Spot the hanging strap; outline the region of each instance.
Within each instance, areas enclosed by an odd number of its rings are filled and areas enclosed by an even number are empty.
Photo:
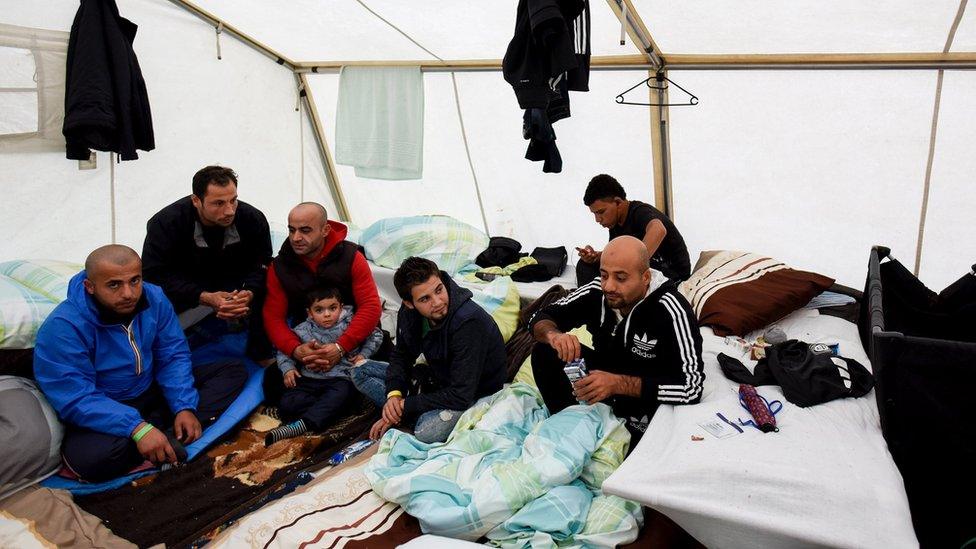
[[[619,43],[621,46],[625,45],[628,11],[628,7],[626,2],[621,2],[621,25]]]
[[[222,59],[221,46],[220,37],[223,30],[224,26],[223,22],[221,20],[216,27],[216,41],[217,59],[220,60]]]

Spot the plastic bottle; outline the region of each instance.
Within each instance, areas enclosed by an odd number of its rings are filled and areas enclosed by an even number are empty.
[[[328,463],[331,465],[338,465],[357,455],[376,442],[368,439],[352,443],[329,458]]]

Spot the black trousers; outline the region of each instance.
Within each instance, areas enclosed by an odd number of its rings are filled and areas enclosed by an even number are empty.
[[[550,414],[555,414],[569,406],[579,404],[573,393],[573,389],[563,369],[566,363],[560,359],[552,347],[544,343],[536,343],[532,351],[531,360],[534,378]],[[632,436],[631,450],[633,449],[646,428],[645,415],[650,420],[656,410],[656,405],[648,407],[635,397],[613,396],[603,402],[611,407],[617,417],[625,421],[626,425]],[[588,371],[598,370],[625,375],[638,375],[638,373],[624,365],[605,360],[595,350],[581,345],[581,353]]]
[[[135,444],[129,437],[119,437],[67,424],[62,445],[62,458],[71,470],[85,481],[104,481],[123,475],[144,461]],[[194,385],[200,395],[196,415],[203,428],[212,424],[237,397],[243,388],[248,377],[246,367],[239,361],[222,361],[198,366],[193,369]],[[157,384],[153,383],[145,392],[135,398],[122,403],[137,409],[144,419],[163,431],[169,438],[173,439],[173,422],[175,417]]]
[[[322,430],[348,410],[347,404],[357,392],[351,380],[340,377],[334,377],[322,379],[307,377],[298,377],[295,388],[286,388],[281,397],[279,409],[283,422],[290,422],[300,419],[304,420],[309,430],[316,431]]]

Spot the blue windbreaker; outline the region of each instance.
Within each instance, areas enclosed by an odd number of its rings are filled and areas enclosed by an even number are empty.
[[[94,300],[84,289],[85,270],[71,278],[66,300],[56,308],[39,329],[34,352],[34,372],[40,387],[63,421],[99,432],[127,438],[143,419],[137,410],[120,402],[138,397],[156,381],[172,411],[195,410],[198,404],[198,394],[194,386],[189,348],[172,306],[159,287],[149,283],[142,283],[146,305],[127,326],[120,324],[105,325],[101,321]]]

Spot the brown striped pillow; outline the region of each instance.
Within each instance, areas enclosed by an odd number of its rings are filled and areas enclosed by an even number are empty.
[[[796,270],[775,259],[753,253],[732,251],[702,252],[711,256],[678,288],[691,304],[702,326],[711,326],[715,334],[720,336],[733,335],[743,336],[752,331],[763,327],[806,305],[811,299],[831,286],[835,280],[815,273]]]

